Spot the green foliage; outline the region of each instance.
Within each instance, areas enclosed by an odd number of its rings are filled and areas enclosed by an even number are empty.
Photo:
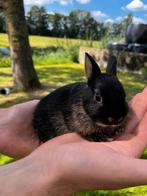
[[[71,62],[71,60],[70,56],[68,52],[65,48],[61,47],[49,47],[47,48],[35,48],[33,51],[33,56],[34,64],[39,65],[45,65],[56,64],[67,63]]]
[[[26,13],[26,18],[28,29],[30,34],[35,35],[52,36],[50,37],[75,38],[89,40],[99,40],[103,38],[107,35],[110,35],[116,37],[124,37],[126,31],[128,26],[132,21],[133,18],[132,14],[129,13],[127,17],[121,19],[120,21],[116,22],[108,22],[106,23],[97,21],[89,11],[85,10],[74,10],[69,13],[69,15],[65,15],[60,13],[56,13],[52,14],[47,12],[44,7],[32,6],[30,10]],[[6,30],[5,20],[3,12],[0,12],[0,32],[5,32]]]
[[[78,62],[79,54],[79,47],[82,46],[90,46],[91,44],[95,47],[100,48],[105,48],[107,44],[111,37],[107,37],[100,42],[101,41],[91,41],[76,39],[56,38],[45,37],[37,36],[29,36],[33,54],[33,60],[35,65],[43,65],[58,64],[63,63]],[[0,67],[6,66],[10,66],[11,64],[10,58],[6,56],[0,56]],[[0,34],[0,47],[7,47],[9,46],[8,42],[8,38],[6,34]]]
[[[129,25],[131,24],[133,19],[133,15],[129,13],[128,16],[121,19],[116,22],[107,22],[105,25],[106,31],[107,31],[105,35],[108,35],[114,37],[119,37],[124,38],[125,36],[125,34]]]
[[[8,67],[12,64],[11,63],[10,57],[6,56],[1,56],[0,54],[0,67]]]
[[[142,68],[142,72],[144,76],[144,80],[147,80],[147,67],[143,67],[145,68]]]
[[[74,47],[70,47],[68,53],[69,51],[69,55],[72,62],[78,63],[79,61],[79,46],[72,46]]]
[[[68,16],[60,13],[48,14],[43,7],[33,6],[32,7],[28,13],[26,18],[30,33],[36,35],[46,35],[56,37],[77,38],[87,39],[92,40],[97,40],[104,36],[104,32],[106,32],[102,30],[105,29],[104,25],[100,26],[98,21],[93,17],[89,11],[83,10],[75,10],[70,12]],[[103,33],[100,32],[103,31]]]
[[[29,12],[27,14],[27,21],[30,33],[32,34],[39,35],[46,35],[56,37],[77,38],[89,40],[99,40],[103,38],[107,35],[110,35],[114,37],[124,37],[129,24],[131,23],[133,18],[132,14],[128,14],[128,16],[119,20],[120,21],[114,22],[108,22],[106,23],[97,21],[89,11],[85,10],[81,10],[77,9],[70,12],[69,15],[65,15],[60,13],[48,14],[43,7],[41,7],[33,6]]]
[[[79,47],[77,46],[72,46],[70,47],[49,47],[42,49],[44,48],[34,48],[33,52],[33,56],[34,64],[37,65],[43,65],[58,64],[74,62],[78,63]]]
[[[48,30],[48,15],[44,7],[32,6],[30,11],[27,13],[27,17],[26,18],[28,26],[29,32],[29,33],[37,35],[47,35],[49,31]]]
[[[68,22],[68,26],[67,27],[68,29],[66,37],[74,38],[78,38],[90,40],[96,40],[100,39],[100,35],[103,35],[99,32],[102,30],[103,30],[104,26],[101,26],[101,28],[99,28],[99,22],[96,20],[94,18],[89,11],[83,10],[73,10],[75,11],[71,11],[69,14],[67,22]]]
[[[0,9],[0,32],[6,32],[6,27],[4,14]]]

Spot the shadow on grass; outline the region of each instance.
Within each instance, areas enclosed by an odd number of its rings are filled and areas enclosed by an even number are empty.
[[[0,77],[12,77],[12,74],[1,72],[0,73]]]
[[[21,95],[17,97],[16,93],[12,93],[10,96],[11,98],[10,100],[9,95],[7,96],[1,95],[0,97],[2,97],[6,100],[4,102],[0,103],[0,107],[3,108],[1,107],[6,107],[16,104],[25,102],[30,101],[35,99],[39,99],[38,100],[42,98],[43,95],[41,90],[40,93],[34,93],[36,92],[32,93],[29,93],[31,94],[26,93],[21,96]]]
[[[53,53],[60,51],[64,51],[65,49],[65,47],[57,46],[52,46],[43,48],[36,47],[32,47],[32,50],[33,54],[41,55],[44,54],[42,55],[48,54],[52,52],[55,52]]]
[[[145,86],[147,86],[147,80],[144,80],[144,75],[142,74],[128,73],[130,72],[124,73],[126,72],[119,72],[119,78],[123,85],[125,89],[127,97],[127,100],[129,100],[136,94],[140,92],[144,89]]]
[[[70,83],[76,82],[80,82],[85,80],[84,71],[81,69],[79,69],[77,64],[75,64],[75,68],[67,67],[53,66],[43,67],[43,68],[38,70],[38,74],[40,79],[44,82],[47,83],[56,84],[56,85],[60,84],[64,85]]]

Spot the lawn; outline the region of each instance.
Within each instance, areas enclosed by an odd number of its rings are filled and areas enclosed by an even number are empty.
[[[46,48],[51,46],[60,47],[64,46],[68,47],[78,45],[82,46],[86,46],[90,43],[88,41],[79,39],[80,40],[76,39],[72,39],[60,38],[54,38],[39,36],[31,36],[29,37],[30,43],[30,45],[33,47],[42,48]],[[6,34],[2,33],[0,33],[0,47],[9,47],[8,38],[8,36]],[[93,45],[94,47],[98,47],[101,46],[102,43],[99,41],[93,41]]]
[[[52,46],[57,47],[61,47],[66,46],[64,47],[79,46],[89,46],[91,43],[89,41],[80,39],[75,39],[61,38],[57,38],[38,36],[32,36],[32,34],[29,38],[31,47],[42,48],[46,48]],[[93,47],[102,48],[104,47],[107,42],[109,42],[110,38],[108,37],[103,37],[105,38],[101,41],[93,41],[92,44]],[[6,34],[2,33],[0,33],[0,47],[9,47],[8,38],[8,36]],[[111,41],[116,41],[121,39],[116,37],[112,38],[111,37]]]
[[[0,107],[6,107],[11,105],[29,100],[35,99],[39,99],[47,94],[55,88],[69,83],[80,81],[85,81],[83,65],[69,61],[65,63],[57,64],[46,63],[43,56],[41,63],[35,63],[35,67],[37,71],[41,83],[45,84],[46,88],[42,90],[30,93],[22,92],[18,92],[12,89],[13,83],[10,62],[7,58],[6,63],[0,64],[0,88],[5,87],[10,87],[11,93],[6,96],[0,95]],[[132,96],[139,92],[143,90],[143,88],[147,85],[147,81],[144,79],[146,75],[142,74],[129,72],[118,71],[118,76],[124,87],[126,91],[128,102]],[[103,191],[89,192],[76,194],[76,196],[125,196],[147,196],[147,189],[145,185],[141,187],[135,187],[121,190],[113,191]],[[42,47],[46,48],[48,47],[52,47],[55,42],[59,48],[58,42],[65,41],[65,39],[50,38],[31,36],[30,38],[32,47],[40,48]],[[0,34],[0,45],[6,47],[8,46],[8,42],[5,34]],[[4,156],[0,156],[0,165],[10,161],[10,158]],[[69,40],[70,43],[74,43],[80,40]],[[145,152],[143,158],[147,158],[147,152]],[[1,63],[1,56],[0,61]],[[48,43],[47,41],[48,38]],[[52,40],[52,45],[51,43]]]

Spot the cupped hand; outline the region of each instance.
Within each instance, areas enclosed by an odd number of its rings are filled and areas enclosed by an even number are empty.
[[[35,149],[39,144],[39,140],[33,128],[32,122],[34,110],[38,102],[38,100],[32,100],[34,101],[29,101],[25,103],[17,104],[11,107],[5,109],[1,109],[0,112],[0,152],[8,155],[14,157],[22,157],[27,155]]]
[[[9,179],[9,189],[7,186],[4,190],[10,190],[16,194],[14,195],[19,195],[23,192],[24,194],[30,192],[34,195],[42,196],[43,195],[66,196],[78,191],[94,190],[99,189],[114,189],[147,184],[147,173],[146,171],[147,161],[143,160],[137,159],[143,152],[147,145],[147,104],[146,100],[147,92],[147,88],[143,92],[138,94],[131,99],[130,106],[132,111],[128,120],[125,131],[122,136],[111,142],[90,142],[85,140],[75,133],[67,134],[55,138],[43,144],[36,148],[39,144],[38,138],[35,134],[31,124],[32,120],[32,115],[37,102],[29,102],[12,107],[8,116],[9,121],[12,118],[15,123],[10,130],[4,129],[6,132],[0,135],[3,135],[4,140],[9,141],[9,144],[5,142],[5,145],[1,145],[9,152],[20,156],[30,154],[24,158],[0,169],[0,171],[7,180]],[[7,128],[7,123],[3,120],[3,128]],[[16,114],[20,116],[21,117],[16,118]],[[27,190],[24,185],[27,184]],[[13,144],[14,140],[17,145]],[[6,140],[5,135],[7,135],[7,140]],[[16,180],[14,182],[14,175]],[[2,183],[6,180],[2,180]]]
[[[3,109],[0,110],[0,152],[15,157],[22,157],[27,155],[39,146],[40,143],[38,138],[32,125],[33,112],[38,102],[39,101],[35,100],[24,103],[15,105],[9,108]],[[118,152],[120,150],[127,155],[129,150],[129,156],[140,156],[143,150],[147,145],[146,117],[145,113],[147,109],[147,104],[146,100],[147,92],[147,88],[145,88],[143,92],[138,94],[133,97],[129,104],[131,109],[130,115],[127,123],[125,131],[121,137],[116,140],[112,142],[106,142],[102,144],[112,148],[116,148]],[[140,149],[131,147],[136,140],[140,143]],[[127,152],[126,150],[127,147]]]

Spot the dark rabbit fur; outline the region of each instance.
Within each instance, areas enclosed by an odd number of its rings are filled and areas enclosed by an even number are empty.
[[[35,130],[36,130],[40,140],[44,142],[54,137],[64,134],[64,133],[75,132],[79,134],[89,140],[94,141],[106,141],[110,139],[115,137],[118,133],[122,131],[122,124],[128,112],[128,106],[125,100],[125,93],[123,87],[117,78],[116,73],[116,66],[117,62],[114,56],[110,57],[109,61],[107,66],[106,73],[101,73],[100,68],[90,55],[87,52],[85,55],[85,71],[87,78],[88,82],[86,83],[79,82],[77,83],[67,85],[57,89],[45,97],[41,100],[36,108],[34,115],[33,123]]]

